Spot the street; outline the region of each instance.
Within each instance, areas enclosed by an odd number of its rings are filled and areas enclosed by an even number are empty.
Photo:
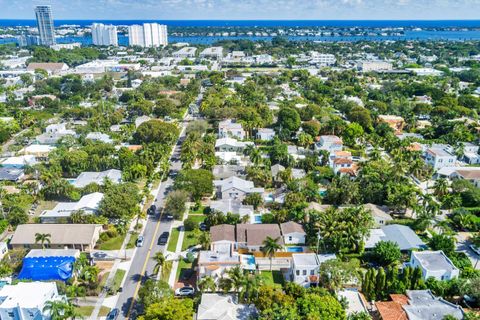
[[[180,160],[181,143],[182,145],[185,135],[185,128],[188,123],[187,117],[181,124],[181,132],[173,151],[170,160],[170,166],[167,180],[162,182],[154,202],[157,208],[157,214],[148,217],[147,223],[144,231],[145,243],[143,247],[139,247],[132,258],[132,262],[125,281],[122,292],[118,299],[116,307],[120,310],[119,319],[136,318],[136,306],[135,301],[141,284],[142,278],[145,274],[152,275],[155,263],[151,258],[158,252],[165,252],[165,245],[157,245],[158,237],[165,231],[169,232],[173,221],[161,220],[162,210],[166,196],[173,185],[172,173],[176,173],[181,169],[182,165]]]

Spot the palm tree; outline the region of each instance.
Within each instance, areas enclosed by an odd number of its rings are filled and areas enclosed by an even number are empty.
[[[260,150],[256,148],[250,152],[250,159],[254,165],[259,165],[262,159],[262,155]]]
[[[434,186],[434,192],[435,196],[442,197],[448,194],[448,183],[446,179],[444,178],[440,178],[436,180]]]
[[[203,250],[208,250],[210,246],[211,242],[210,234],[207,232],[202,232],[198,238],[198,241],[201,246]]]
[[[270,261],[270,272],[272,269],[272,260],[276,252],[280,250],[282,247],[278,242],[280,238],[281,237],[278,237],[274,239],[271,237],[267,236],[265,240],[263,242],[262,251],[265,255],[269,257]]]
[[[166,262],[166,258],[162,252],[156,252],[154,256],[152,258],[155,262],[154,271],[153,269],[155,275],[162,271],[165,266]]]
[[[242,270],[239,266],[237,266],[227,271],[230,280],[235,291],[235,292],[239,293],[241,289],[245,282],[245,277]]]
[[[46,302],[44,307],[42,311],[49,314],[52,320],[57,320],[74,319],[80,316],[75,310],[74,306],[66,299],[61,300],[51,300]]]
[[[51,242],[50,237],[51,239],[51,234],[45,233],[36,233],[35,236],[35,244],[40,243],[41,243],[42,249],[43,251],[46,247],[45,244],[51,245],[50,244]]]
[[[199,280],[198,285],[199,288],[202,293],[205,292],[215,292],[216,290],[216,285],[215,281],[212,277],[208,276]]]

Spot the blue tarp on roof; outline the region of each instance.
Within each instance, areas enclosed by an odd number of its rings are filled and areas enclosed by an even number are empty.
[[[75,257],[71,256],[54,256],[50,257],[27,257],[23,259],[23,264],[22,269],[18,277],[20,279],[38,281],[54,280],[67,281],[72,275],[73,269],[73,265],[75,261]]]

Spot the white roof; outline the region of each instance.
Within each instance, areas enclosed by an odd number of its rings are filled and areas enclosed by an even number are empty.
[[[35,156],[31,155],[22,155],[24,156],[19,156],[6,158],[0,163],[3,165],[11,165],[9,166],[18,165],[33,165],[37,163]]]
[[[318,266],[324,262],[328,260],[334,259],[336,258],[336,254],[320,254],[318,255],[314,253],[295,253],[291,255],[295,266]]]
[[[34,153],[48,153],[55,149],[55,147],[50,145],[34,144],[33,144],[26,147],[22,150],[19,152]]]
[[[201,298],[201,302],[198,308],[197,316],[197,320],[244,320],[251,319],[249,318],[257,313],[255,307],[249,307],[249,306],[237,303],[235,297],[232,295],[225,295],[213,293],[204,293]]]
[[[5,309],[11,309],[20,306],[23,308],[36,309],[40,308],[41,312],[45,303],[44,302],[57,298],[57,290],[55,282],[21,282],[15,285],[5,285],[0,291],[0,308]]]
[[[363,300],[358,290],[351,288],[353,289],[345,289],[341,291],[337,292],[339,297],[344,297],[348,302],[348,306],[346,311],[348,316],[354,313],[367,312],[368,312]]]
[[[96,192],[84,196],[77,202],[61,202],[56,205],[52,210],[46,210],[41,213],[40,217],[42,218],[51,217],[49,218],[58,217],[69,217],[74,211],[83,210],[89,212],[95,211],[98,209],[99,205],[103,198],[103,193]]]
[[[417,251],[419,252],[412,251],[412,255],[419,263],[425,270],[436,271],[446,271],[459,270],[446,255],[441,251]]]
[[[72,184],[77,188],[82,188],[86,186],[91,183],[95,183],[99,185],[103,185],[104,179],[107,178],[114,183],[118,183],[121,181],[122,173],[120,170],[114,169],[104,171],[100,172],[84,172],[79,175]]]

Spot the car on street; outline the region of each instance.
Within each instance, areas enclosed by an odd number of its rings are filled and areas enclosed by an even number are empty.
[[[472,244],[468,246],[470,247],[469,248],[473,251],[476,253],[474,254],[480,255],[480,248],[479,248],[476,246]]]
[[[138,247],[142,247],[144,243],[144,238],[141,234],[140,237],[139,235],[136,241],[136,246]]]
[[[207,226],[204,222],[200,222],[199,224],[199,228],[201,231],[205,231],[207,230]]]
[[[184,286],[186,287],[179,288],[175,290],[175,295],[178,296],[191,296],[195,293],[195,289],[194,288],[189,286]]]
[[[119,313],[119,309],[115,308],[109,312],[106,318],[108,320],[113,320],[117,319]]]
[[[150,215],[154,215],[156,212],[156,205],[153,204],[148,208],[147,213]]]
[[[163,232],[158,239],[158,240],[157,244],[160,245],[166,245],[167,242],[169,237],[169,232]]]

